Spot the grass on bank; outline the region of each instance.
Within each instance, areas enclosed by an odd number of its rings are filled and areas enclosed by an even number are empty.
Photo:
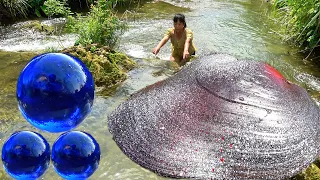
[[[303,48],[307,51],[312,52],[314,49],[319,47],[320,37],[320,0],[276,0],[272,1],[273,11],[272,15],[274,18],[277,24],[281,25],[282,28],[281,33],[284,37],[285,41]]]

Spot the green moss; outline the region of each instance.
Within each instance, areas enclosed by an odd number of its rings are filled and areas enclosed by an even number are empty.
[[[290,178],[290,180],[319,180],[320,178],[320,170],[314,163],[312,164],[306,169],[294,177]]]
[[[129,19],[156,19],[171,18],[174,14],[179,13],[187,12],[191,10],[189,8],[179,7],[169,3],[161,1],[156,1],[158,2],[151,2],[143,4],[140,8],[136,9],[135,12],[131,11],[130,12],[132,13],[127,13],[123,16]]]
[[[63,53],[68,53],[77,57],[81,59],[86,65],[94,77],[95,83],[99,87],[100,91],[99,91],[103,95],[110,95],[115,92],[116,86],[122,82],[127,79],[127,72],[135,67],[135,62],[122,53],[114,51],[107,47],[99,47],[96,45],[91,45],[87,47],[76,46],[62,50]]]
[[[315,165],[320,168],[320,158],[317,158],[314,162]]]
[[[34,29],[35,30],[40,32],[44,32],[48,34],[50,34],[54,32],[54,28],[53,26],[49,26],[44,24],[41,24],[40,21],[36,20],[32,20],[34,21],[31,21],[25,24],[22,28]]]

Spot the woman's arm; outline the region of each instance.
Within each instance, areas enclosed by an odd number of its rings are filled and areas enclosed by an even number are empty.
[[[166,42],[169,40],[169,36],[165,36],[159,43],[152,51],[153,54],[157,55],[163,45],[167,43]]]
[[[192,39],[188,37],[185,42],[184,46],[183,59],[183,60],[187,60],[185,59],[189,58],[190,54],[189,53],[189,49],[191,40]]]

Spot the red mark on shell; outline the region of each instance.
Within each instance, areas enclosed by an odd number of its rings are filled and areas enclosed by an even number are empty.
[[[229,147],[232,148],[233,146],[233,144],[230,144]]]
[[[222,135],[221,140],[223,140],[224,142],[225,139]]]
[[[212,168],[212,172],[214,172],[214,170],[216,169]]]
[[[195,149],[195,151],[198,151],[198,149]]]
[[[224,162],[224,158],[220,158],[220,161],[223,162]]]
[[[281,73],[273,67],[267,64],[266,63],[265,67],[268,72],[270,72],[270,74],[279,79],[285,79]]]

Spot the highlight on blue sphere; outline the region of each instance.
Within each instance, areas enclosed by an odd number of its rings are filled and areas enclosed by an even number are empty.
[[[29,131],[19,131],[12,134],[4,144],[2,148],[2,161],[5,169],[8,174],[12,177],[16,179],[35,179],[39,177],[44,174],[44,172],[48,169],[50,162],[50,147],[48,143],[45,138],[41,135],[37,133]]]
[[[75,57],[67,54],[57,53],[46,53],[35,57],[30,61],[22,71],[18,79],[16,94],[20,111],[26,120],[39,129],[50,132],[62,132],[71,130],[79,125],[91,111],[94,99],[94,81],[91,73],[82,61]]]
[[[91,176],[95,172],[99,165],[100,157],[100,149],[99,145],[95,139],[89,134],[85,132],[79,131],[71,131],[63,134],[55,141],[52,147],[52,152],[51,157],[53,165],[55,170],[62,178],[67,179],[85,179]]]

